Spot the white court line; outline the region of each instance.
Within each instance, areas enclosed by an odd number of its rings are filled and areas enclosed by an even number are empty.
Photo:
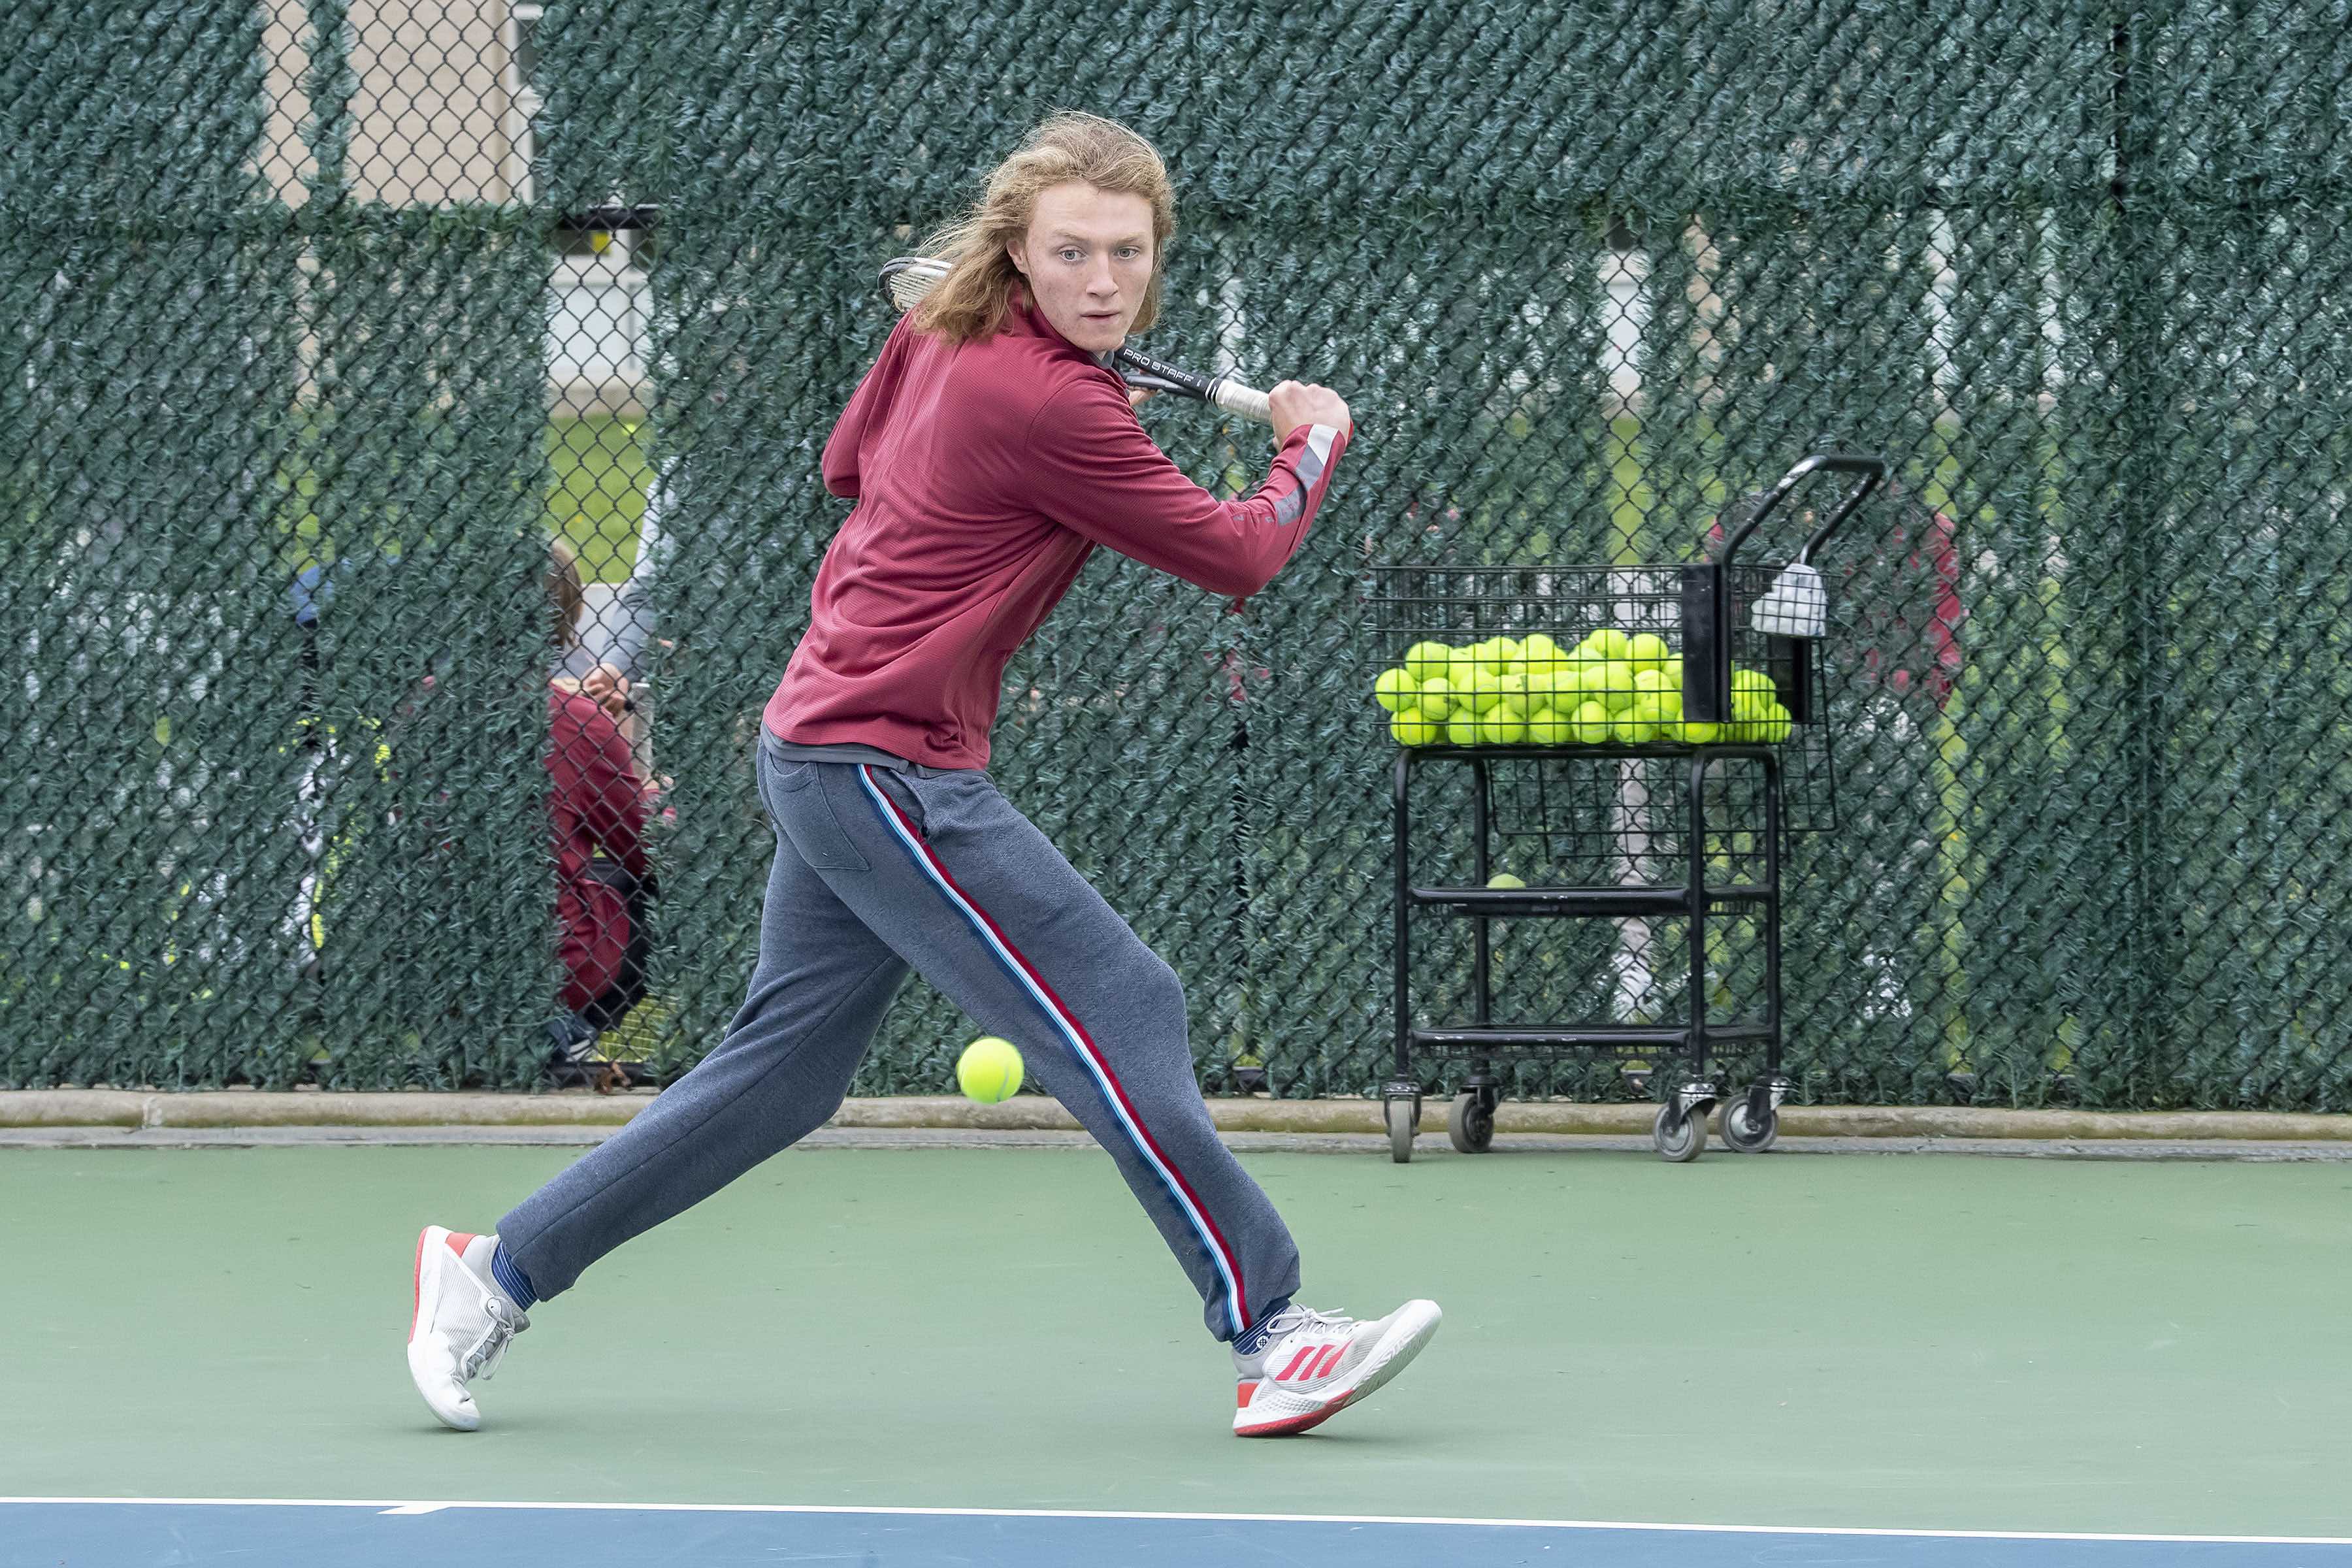
[[[1439,1526],[1871,1538],[2147,1543],[2352,1546],[2352,1537],[2166,1534],[1725,1524],[1415,1516],[825,1505],[510,1500],[62,1497],[0,1497],[0,1505],[195,1506],[368,1509],[389,1514],[415,1515],[453,1510],[854,1515],[919,1517]]]

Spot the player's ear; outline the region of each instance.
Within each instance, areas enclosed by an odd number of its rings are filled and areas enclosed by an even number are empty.
[[[1006,241],[1005,250],[1015,269],[1025,279],[1029,275],[1025,256],[1025,247],[1023,240],[1017,238]]]

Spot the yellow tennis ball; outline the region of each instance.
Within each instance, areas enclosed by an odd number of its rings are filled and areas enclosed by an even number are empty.
[[[1622,630],[1613,627],[1604,627],[1594,632],[1586,640],[1586,645],[1597,652],[1605,659],[1615,661],[1628,660],[1631,657],[1629,651],[1633,639]]]
[[[1664,663],[1673,651],[1664,638],[1654,634],[1643,633],[1630,637],[1624,657],[1641,669],[1654,669]]]
[[[1548,707],[1539,710],[1528,720],[1528,727],[1529,739],[1537,744],[1549,745],[1565,744],[1574,738],[1570,721],[1555,710]]]
[[[1576,742],[1587,743],[1601,743],[1612,739],[1612,716],[1605,703],[1597,700],[1583,701],[1569,718],[1571,738]]]
[[[1401,663],[1414,682],[1418,683],[1448,674],[1453,651],[1446,644],[1432,641],[1424,641],[1412,645]]]
[[[1390,721],[1390,728],[1393,738],[1401,744],[1410,747],[1432,744],[1443,739],[1446,731],[1444,722],[1426,718],[1416,710],[1395,714]]]
[[[1422,682],[1417,692],[1416,710],[1421,716],[1429,720],[1442,722],[1449,717],[1454,706],[1452,683],[1444,676],[1434,676]]]
[[[1392,668],[1382,671],[1376,681],[1375,691],[1376,699],[1383,708],[1392,713],[1403,712],[1417,702],[1418,684],[1405,668]]]
[[[1465,709],[1455,712],[1446,722],[1446,739],[1452,745],[1475,746],[1481,742],[1479,715]]]
[[[993,1105],[1009,1098],[1018,1090],[1023,1081],[1023,1060],[1016,1047],[1003,1038],[986,1036],[971,1042],[961,1054],[957,1066],[957,1079],[963,1093],[972,1100]]]
[[[1486,886],[1491,889],[1524,889],[1528,885],[1521,878],[1507,872],[1502,872],[1492,875]]]
[[[1482,742],[1491,745],[1522,744],[1528,738],[1528,727],[1524,720],[1499,703],[1480,717],[1479,732]]]
[[[1599,687],[1587,687],[1614,712],[1621,712],[1631,706],[1639,690],[1634,682],[1637,672],[1630,662],[1613,658],[1600,667]]]

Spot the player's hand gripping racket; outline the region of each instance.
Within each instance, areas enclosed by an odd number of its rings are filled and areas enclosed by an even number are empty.
[[[1205,401],[1239,416],[1271,425],[1272,419],[1267,395],[1223,375],[1203,376],[1129,348],[1121,348],[1115,356],[1125,380],[1130,385],[1164,391]],[[913,309],[947,273],[948,264],[932,257],[898,257],[883,265],[880,279],[887,296],[900,311]]]

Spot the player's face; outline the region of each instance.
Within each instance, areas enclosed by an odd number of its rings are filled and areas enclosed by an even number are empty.
[[[1073,182],[1050,187],[1038,196],[1025,238],[1007,246],[1009,256],[1028,282],[1033,298],[1055,329],[1077,347],[1097,354],[1120,348],[1144,300],[1155,265],[1150,203],[1141,195],[1106,191],[1087,184]]]

